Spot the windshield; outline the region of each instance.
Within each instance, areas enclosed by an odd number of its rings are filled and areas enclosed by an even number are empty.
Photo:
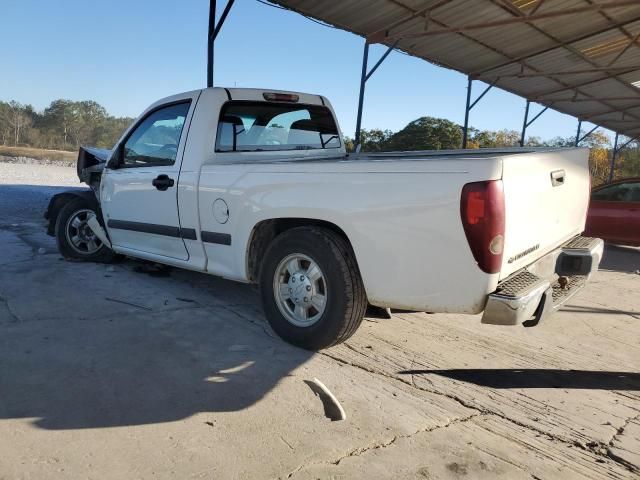
[[[255,102],[237,102],[226,103],[222,110],[217,132],[216,151],[220,152],[243,151],[265,151],[339,148],[341,143],[336,125],[330,110],[324,106],[281,103]]]

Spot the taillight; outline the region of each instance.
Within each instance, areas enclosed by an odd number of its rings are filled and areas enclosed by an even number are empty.
[[[478,182],[466,184],[463,188],[461,198],[461,218],[468,243],[475,259],[482,271],[489,273],[496,273],[500,271],[503,254],[505,226],[505,211],[503,185],[501,180]]]

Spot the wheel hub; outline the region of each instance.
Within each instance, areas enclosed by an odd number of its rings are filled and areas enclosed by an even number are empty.
[[[297,326],[306,327],[314,324],[321,318],[325,310],[327,299],[327,287],[325,277],[318,264],[311,258],[303,254],[298,253],[289,255],[282,260],[275,271],[273,287],[275,300],[280,311],[289,322]]]
[[[96,213],[89,209],[83,209],[78,211],[69,218],[66,225],[65,232],[69,245],[77,252],[83,255],[91,254],[102,248],[102,243],[95,234],[88,223],[89,219],[94,218]]]
[[[78,230],[79,230],[79,235],[82,240],[89,241],[95,239],[95,235],[89,226],[86,221],[83,221],[80,226]]]
[[[290,278],[288,282],[291,299],[296,305],[306,305],[311,303],[311,300],[314,294],[314,289],[309,277],[305,275],[302,271],[296,271]]]

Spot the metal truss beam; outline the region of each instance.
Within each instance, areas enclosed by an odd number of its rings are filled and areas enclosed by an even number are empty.
[[[544,112],[548,110],[549,106],[544,106],[544,108],[539,112],[530,120],[528,119],[529,115],[530,105],[531,102],[528,100],[526,101],[525,114],[521,134],[520,142],[520,146],[523,147],[524,145],[526,132],[527,128],[537,120]]]
[[[386,35],[386,31],[378,31],[366,38],[372,43],[379,43],[391,40],[396,40],[422,37],[450,33],[459,33],[501,26],[531,22],[538,20],[553,18],[557,18],[592,11],[601,11],[626,6],[637,5],[637,0],[618,0],[608,2],[561,9],[536,14],[497,20],[486,22],[428,30],[422,32],[391,35]]]
[[[468,133],[469,113],[475,106],[494,86],[493,84],[488,85],[482,93],[471,103],[471,98],[473,79],[470,77],[468,77],[468,81],[466,101],[465,112],[465,117],[463,131],[463,135],[462,148],[465,149],[467,148],[468,138]]]
[[[615,138],[613,151],[610,166],[610,170],[608,178],[608,183],[612,182],[614,177],[616,159],[620,151],[626,147],[631,143],[639,138],[638,136],[632,138],[620,146],[618,146],[619,140],[619,133],[616,133]]]
[[[213,87],[214,52],[215,40],[224,24],[229,12],[233,5],[235,0],[228,0],[222,13],[220,18],[217,23],[215,19],[216,11],[216,0],[210,0],[209,11],[208,36],[207,47],[207,87]]]
[[[364,96],[366,83],[397,45],[397,41],[389,47],[374,66],[368,72],[369,43],[365,40],[363,55],[361,75],[356,125],[355,140],[355,148],[356,152],[359,152],[361,148],[361,125],[363,110]]]
[[[594,127],[585,134],[581,136],[580,135],[581,133],[582,119],[579,119],[578,124],[578,126],[576,136],[575,145],[576,147],[584,140],[588,137],[600,127],[599,125],[594,126]]]

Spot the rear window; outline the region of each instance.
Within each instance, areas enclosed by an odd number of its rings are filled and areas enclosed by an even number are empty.
[[[336,125],[330,110],[324,106],[281,103],[255,102],[227,102],[222,109],[216,139],[216,152],[229,152],[238,151],[242,152],[261,151],[298,150],[339,148],[341,143]]]

